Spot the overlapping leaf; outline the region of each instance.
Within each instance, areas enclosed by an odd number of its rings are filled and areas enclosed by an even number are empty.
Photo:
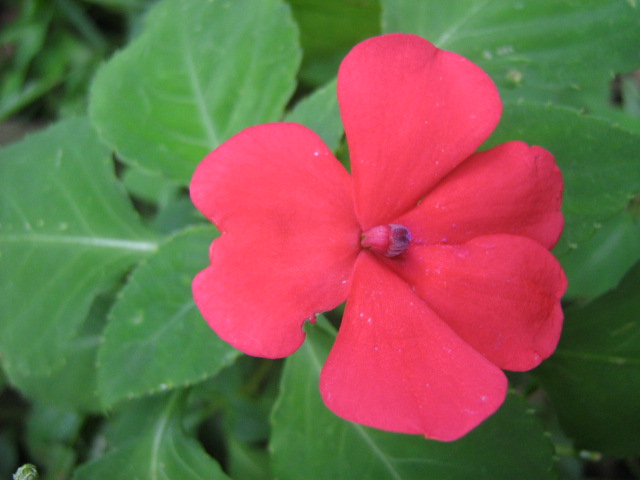
[[[178,391],[170,395],[149,398],[136,402],[113,422],[115,427],[121,430],[119,442],[112,446],[111,451],[101,457],[78,468],[73,478],[75,480],[126,480],[139,479],[162,480],[229,480],[215,460],[208,456],[200,444],[185,432],[182,426],[185,404],[185,392]]]
[[[110,152],[100,143],[85,119],[66,121],[0,151],[0,285],[3,297],[0,306],[0,348],[7,373],[36,374],[50,371],[62,362],[72,339],[88,312],[94,297],[118,278],[137,261],[156,249],[155,237],[142,226],[114,174]]]
[[[640,63],[640,39],[637,33],[640,28],[640,9],[635,1],[621,0],[520,0],[514,3],[490,0],[463,0],[444,4],[437,0],[412,1],[406,0],[383,0],[383,29],[387,32],[398,31],[422,35],[441,48],[461,54],[479,65],[493,77],[504,97],[550,100],[579,106],[584,90],[604,91],[615,73],[623,73],[636,69]]]
[[[133,273],[112,309],[98,358],[99,372],[99,391],[104,403],[109,405],[123,399],[191,384],[213,375],[236,358],[239,352],[218,338],[202,318],[193,300],[191,292],[191,282],[196,273],[207,265],[208,248],[216,232],[212,227],[201,227],[187,230],[171,238],[160,246],[159,250]]]
[[[577,298],[582,300],[594,298],[617,286],[624,275],[640,258],[640,218],[634,217],[634,213],[631,208],[599,224],[594,236],[584,243],[570,255],[563,258],[563,266],[570,281],[566,295],[567,298]]]
[[[601,451],[610,455],[631,457],[640,454],[640,409],[637,402],[640,397],[640,274],[639,263],[628,274],[617,289],[584,307],[568,310],[562,339],[556,353],[536,371],[547,390],[558,412],[561,424],[567,433],[574,438],[578,447]]]
[[[70,411],[98,413],[103,411],[103,407],[98,396],[96,361],[101,331],[104,325],[108,308],[112,299],[110,295],[101,295],[94,302],[83,326],[73,339],[69,343],[65,352],[63,352],[62,363],[59,367],[45,373],[36,374],[12,371],[11,382],[14,387],[20,390],[24,396],[43,405]]]
[[[491,146],[510,140],[521,140],[528,143],[542,146],[553,153],[562,172],[565,185],[563,207],[565,218],[565,229],[560,242],[556,248],[556,253],[561,256],[580,248],[581,244],[593,235],[602,222],[625,210],[640,189],[640,136],[618,128],[603,120],[587,116],[570,109],[526,102],[506,103],[500,125],[490,140]]]
[[[349,50],[358,42],[380,33],[380,0],[287,0],[291,5],[295,19],[300,27],[300,33],[304,56],[300,74],[304,82],[314,85],[322,84],[335,76],[339,63]]]
[[[323,87],[314,91],[313,93],[296,104],[295,108],[285,117],[285,121],[300,123],[311,129],[318,134],[333,152],[337,149],[344,132],[337,99],[336,84],[335,79]]]
[[[90,106],[91,116],[99,131],[126,161],[183,183],[189,180],[197,163],[209,152],[233,134],[250,125],[278,120],[293,90],[300,56],[295,27],[288,8],[281,0],[267,0],[256,2],[249,0],[214,0],[208,1],[162,0],[150,12],[141,35],[112,59],[99,71],[92,88]]]
[[[338,418],[323,405],[318,388],[319,374],[335,336],[320,326],[310,327],[305,343],[297,353],[287,359],[281,385],[281,393],[273,414],[273,431],[270,446],[275,477],[285,480],[311,478],[318,480],[344,478],[422,479],[427,478],[449,479],[538,480],[554,478],[551,445],[538,422],[521,399],[512,394],[496,415],[459,441],[447,443],[426,440],[422,437],[390,433],[361,426]]]

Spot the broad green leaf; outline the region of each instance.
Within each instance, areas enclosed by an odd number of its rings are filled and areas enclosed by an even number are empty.
[[[97,139],[86,120],[78,119],[63,122],[0,151],[0,285],[3,297],[0,306],[0,348],[7,373],[35,374],[48,372],[60,365],[73,338],[87,314],[96,295],[122,276],[134,263],[156,249],[155,239],[141,224],[121,186],[115,177],[110,153]]]
[[[383,31],[418,34],[430,40],[438,47],[461,54],[479,65],[491,75],[505,97],[514,98],[524,97],[558,101],[575,105],[571,98],[585,90],[602,88],[612,79],[614,73],[623,73],[636,69],[640,63],[640,9],[635,0],[523,0],[516,1],[466,0],[447,2],[435,0],[383,0]]]
[[[490,146],[512,140],[520,140],[543,147],[553,153],[562,172],[564,183],[563,211],[565,218],[565,230],[555,252],[561,256],[578,248],[608,219],[624,210],[640,190],[640,136],[618,128],[603,120],[587,116],[570,109],[534,103],[518,102],[506,104],[500,125],[489,141]]]
[[[218,338],[201,316],[192,298],[191,283],[194,275],[208,265],[207,251],[216,233],[212,226],[187,230],[171,238],[160,246],[157,252],[135,270],[111,311],[98,357],[98,375],[100,396],[107,406],[124,399],[195,383],[214,375],[236,358],[239,352]]]
[[[293,110],[285,117],[285,121],[294,122],[304,125],[311,129],[321,137],[331,150],[336,151],[344,133],[337,99],[336,84],[335,80],[329,83],[304,99],[297,103]]]
[[[640,219],[634,217],[633,212],[627,211],[613,217],[602,223],[593,237],[583,244],[571,254],[563,258],[563,267],[570,281],[567,290],[566,297],[584,300],[596,297],[615,287],[630,268],[640,260]]]
[[[334,339],[334,334],[317,325],[308,329],[307,339],[299,351],[287,359],[283,375],[279,400],[274,409],[272,420],[273,426],[270,446],[275,477],[283,480],[312,478],[318,480],[342,478],[418,479],[431,478],[439,479],[538,480],[556,478],[553,472],[552,447],[538,421],[520,398],[511,394],[506,402],[495,415],[462,439],[449,443],[427,440],[420,436],[396,434],[369,428],[340,419],[324,406],[318,390],[319,374]]]
[[[604,118],[624,129],[629,130],[636,133],[640,132],[640,117],[635,117],[626,107],[626,97],[623,91],[620,92],[623,103],[622,105],[615,103],[616,91],[616,80],[612,82],[608,82],[596,88],[575,92],[570,100],[570,104],[578,106],[580,110],[591,115]]]
[[[150,11],[141,34],[97,73],[89,100],[91,117],[99,131],[125,161],[182,183],[188,182],[197,163],[208,153],[233,134],[250,125],[278,120],[295,86],[295,79],[300,57],[296,29],[286,5],[280,0],[212,0],[208,1],[162,0]]]
[[[623,280],[618,288],[584,307],[568,310],[562,338],[555,354],[538,368],[536,372],[553,402],[564,430],[575,439],[576,445],[580,448],[601,451],[606,454],[627,457],[640,455],[640,353],[640,264],[637,264]]]
[[[287,0],[292,7],[294,16],[300,28],[300,34],[304,55],[300,74],[303,81],[312,85],[319,85],[328,81],[336,75],[338,67],[342,59],[355,44],[369,37],[380,34],[380,0]]]
[[[103,411],[97,390],[97,374],[96,363],[100,334],[104,327],[107,311],[111,304],[112,296],[99,296],[92,306],[85,323],[77,335],[69,342],[67,350],[64,355],[62,365],[45,374],[25,374],[21,372],[12,372],[11,381],[12,385],[21,391],[24,396],[33,402],[39,402],[47,406],[74,411],[95,413]]]
[[[182,419],[185,407],[185,393],[180,390],[170,395],[148,398],[126,405],[130,407],[116,421],[129,427],[129,440],[112,446],[113,449],[96,460],[80,466],[75,473],[73,480],[130,480],[134,479],[167,480],[229,480],[215,460],[208,456],[200,444],[185,432],[182,426]]]

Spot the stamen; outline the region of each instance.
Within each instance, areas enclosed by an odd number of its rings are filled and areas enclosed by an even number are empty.
[[[407,248],[411,241],[411,232],[403,225],[390,224],[377,226],[370,229],[363,233],[361,240],[361,246],[367,248],[376,253],[389,257],[394,257],[403,253]]]

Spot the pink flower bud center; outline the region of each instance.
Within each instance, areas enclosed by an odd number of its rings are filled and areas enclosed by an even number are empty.
[[[376,253],[389,257],[394,257],[403,253],[407,248],[411,241],[411,233],[405,226],[393,224],[376,226],[363,233],[361,239],[361,246],[367,248]]]

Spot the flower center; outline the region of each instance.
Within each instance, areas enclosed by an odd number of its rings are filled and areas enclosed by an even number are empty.
[[[390,224],[377,226],[370,229],[363,233],[361,239],[361,246],[370,249],[374,252],[389,257],[394,257],[399,255],[405,251],[411,242],[411,232],[403,225]]]

